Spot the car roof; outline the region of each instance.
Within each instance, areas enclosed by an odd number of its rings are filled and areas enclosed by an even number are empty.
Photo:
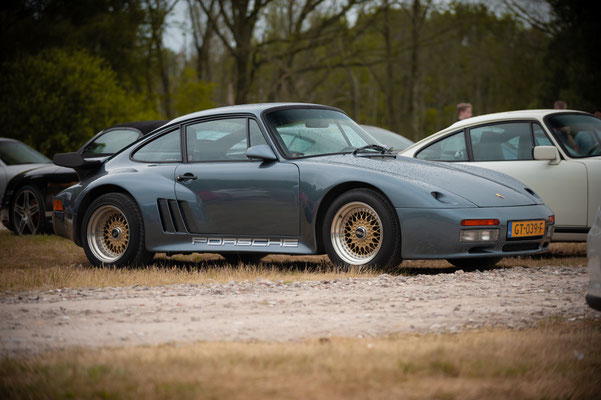
[[[118,128],[134,128],[140,131],[143,136],[158,128],[166,124],[169,120],[150,120],[146,121],[140,121],[124,123],[114,125],[104,130]]]
[[[574,110],[539,109],[532,110],[522,110],[503,112],[487,114],[476,116],[459,121],[442,130],[443,131],[450,129],[456,129],[481,123],[512,119],[523,119],[530,118],[541,119],[550,114],[565,113],[580,113],[587,114],[582,111]]]
[[[204,110],[188,114],[181,116],[169,121],[169,125],[178,123],[190,119],[219,114],[252,113],[258,115],[267,110],[283,107],[297,107],[302,108],[304,107],[328,109],[342,111],[335,108],[318,104],[289,102],[282,102],[278,103],[263,103],[226,106]]]

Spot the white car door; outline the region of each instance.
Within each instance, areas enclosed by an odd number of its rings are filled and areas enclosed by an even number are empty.
[[[573,160],[562,160],[557,164],[544,160],[534,160],[532,156],[533,145],[553,145],[538,124],[525,121],[489,125],[476,127],[469,130],[468,135],[472,148],[473,160],[471,164],[505,173],[521,181],[537,193],[554,212],[556,216],[556,227],[587,227],[588,199],[587,170],[583,162]],[[534,144],[532,139],[534,133]]]

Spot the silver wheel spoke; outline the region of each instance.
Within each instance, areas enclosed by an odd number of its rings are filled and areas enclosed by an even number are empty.
[[[37,204],[32,204],[29,209],[30,213],[32,216],[38,213],[39,211],[39,205]]]
[[[32,219],[30,217],[27,221],[27,226],[29,227],[30,231],[32,234],[36,232],[36,228]]]
[[[25,218],[22,218],[19,222],[17,228],[18,233],[23,233],[24,231],[24,229],[27,224],[27,222]]]
[[[26,215],[25,214],[23,207],[19,205],[15,204],[14,209],[15,214],[22,218]]]

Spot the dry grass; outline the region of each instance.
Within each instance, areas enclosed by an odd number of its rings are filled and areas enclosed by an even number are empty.
[[[39,289],[44,290],[67,287],[94,287],[143,285],[152,286],[181,283],[196,283],[238,281],[262,279],[294,281],[376,276],[386,271],[374,269],[355,269],[344,271],[334,267],[325,256],[308,256],[296,257],[276,255],[269,256],[259,265],[243,265],[233,266],[227,263],[219,255],[203,254],[167,257],[163,254],[156,257],[154,266],[131,269],[97,268],[91,267],[82,250],[70,241],[53,235],[18,237],[5,230],[0,230],[0,291],[18,291]],[[586,244],[552,244],[552,256],[532,258],[506,258],[499,265],[504,267],[517,266],[535,267],[549,265],[564,265],[569,266],[586,264]],[[456,269],[444,260],[427,261],[405,261],[398,273],[406,274],[452,272]]]
[[[601,391],[601,324],[590,321],[572,322],[548,321],[537,327],[519,331],[503,329],[474,331],[457,334],[429,335],[406,334],[394,337],[373,339],[325,339],[294,343],[239,343],[201,342],[194,345],[77,350],[47,354],[27,359],[6,359],[0,362],[0,398],[76,398],[271,399],[379,399],[396,398],[419,399],[459,399],[506,398],[537,399],[553,398],[596,399]]]

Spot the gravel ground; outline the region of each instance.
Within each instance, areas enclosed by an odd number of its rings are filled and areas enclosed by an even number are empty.
[[[394,277],[382,274],[379,278],[297,282],[290,283],[266,281],[144,287],[69,289],[19,293],[6,292],[0,296],[0,355],[28,354],[77,346],[87,347],[156,344],[169,342],[216,341],[292,341],[333,336],[366,337],[409,332],[454,332],[488,326],[503,326],[513,328],[529,326],[544,318],[557,317],[573,320],[583,318],[601,319],[601,314],[588,308],[584,300],[588,279],[586,267],[558,267],[526,268],[517,267],[484,271]]]

